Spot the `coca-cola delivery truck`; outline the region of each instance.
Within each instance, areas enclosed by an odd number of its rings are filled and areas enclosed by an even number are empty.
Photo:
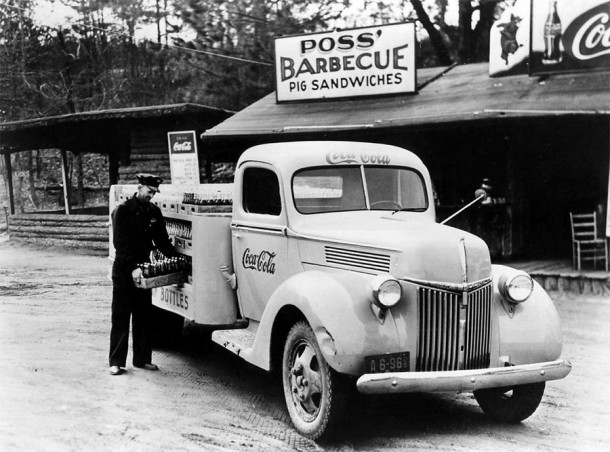
[[[473,391],[477,402],[488,415],[501,421],[520,422],[537,410],[547,381],[566,377],[572,365],[561,357],[562,339],[558,314],[551,298],[527,273],[491,263],[488,248],[480,237],[436,222],[430,173],[415,154],[397,147],[372,143],[319,141],[265,144],[248,149],[238,160],[233,184],[203,184],[191,187],[164,186],[154,201],[162,210],[175,247],[191,264],[186,272],[168,259],[147,265],[142,285],[153,288],[153,304],[169,313],[167,328],[179,333],[184,319],[216,327],[211,339],[256,367],[280,373],[287,409],[297,431],[316,440],[327,434],[339,419],[352,387],[365,394]],[[111,187],[111,209],[135,193],[136,185]]]

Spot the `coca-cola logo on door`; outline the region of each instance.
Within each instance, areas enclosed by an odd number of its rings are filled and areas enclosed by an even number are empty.
[[[610,1],[587,11],[575,19],[566,29],[564,36],[564,45],[567,53],[576,59],[582,62],[592,61],[610,55]]]
[[[242,264],[245,269],[249,269],[264,273],[273,274],[275,273],[275,264],[274,260],[277,253],[263,250],[258,253],[251,252],[250,248],[247,248],[244,252],[242,258]]]

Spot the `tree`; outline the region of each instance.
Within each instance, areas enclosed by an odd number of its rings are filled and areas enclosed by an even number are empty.
[[[458,53],[460,62],[465,63],[469,63],[483,61],[488,61],[489,49],[489,32],[494,20],[494,14],[497,4],[506,2],[498,0],[458,0],[459,10],[459,21],[458,28],[459,34]],[[472,27],[473,19],[475,13],[479,14],[474,28]]]
[[[410,0],[422,25],[425,29],[438,57],[440,65],[449,66],[452,62],[452,59],[440,33],[430,19],[423,6],[421,1],[417,0]],[[440,3],[446,6],[446,2],[441,1]]]
[[[272,2],[261,0],[232,0],[211,2],[198,0],[191,0],[185,3],[179,2],[176,5],[183,21],[196,31],[198,37],[189,44],[196,50],[208,52],[194,57],[186,53],[182,57],[184,62],[205,75],[201,80],[202,84],[198,95],[215,103],[224,98],[224,108],[240,109],[273,90],[273,43],[276,36],[310,32],[325,30],[330,22],[342,13],[336,1],[326,0],[319,1],[315,8],[311,8],[311,2],[306,0],[293,0]],[[178,42],[184,45],[188,43]]]

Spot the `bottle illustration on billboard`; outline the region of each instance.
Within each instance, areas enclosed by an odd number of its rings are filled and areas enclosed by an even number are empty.
[[[563,60],[563,52],[561,43],[562,33],[562,26],[557,7],[557,0],[549,0],[549,11],[544,26],[544,38],[545,48],[542,59],[542,63],[546,65],[558,64]]]

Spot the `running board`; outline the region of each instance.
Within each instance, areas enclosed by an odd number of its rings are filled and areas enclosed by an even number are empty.
[[[256,336],[255,332],[248,329],[231,329],[229,330],[217,330],[212,333],[212,340],[233,353],[243,358],[247,361],[251,361],[248,358],[251,354]]]

